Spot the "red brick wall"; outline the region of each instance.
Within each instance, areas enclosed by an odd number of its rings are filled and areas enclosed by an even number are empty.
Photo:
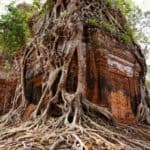
[[[138,81],[140,70],[140,66],[135,58],[130,51],[130,49],[127,49],[125,46],[115,39],[107,35],[100,32],[100,31],[96,32],[98,31],[90,33],[90,38],[88,42],[87,56],[87,62],[92,61],[91,65],[88,65],[87,72],[87,89],[86,91],[87,99],[101,106],[107,107],[112,113],[116,119],[120,122],[127,123],[132,123],[135,119],[135,111],[132,105],[137,104],[138,99],[134,97],[140,96],[139,89],[139,79]]]

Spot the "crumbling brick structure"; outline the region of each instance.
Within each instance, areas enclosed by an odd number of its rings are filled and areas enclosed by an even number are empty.
[[[86,98],[96,104],[102,106],[111,111],[113,115],[119,122],[126,123],[131,123],[135,121],[135,117],[137,112],[137,106],[140,102],[140,77],[141,67],[136,57],[132,54],[131,50],[123,44],[118,42],[116,39],[110,36],[105,32],[98,30],[94,29],[88,29],[86,38],[87,42],[87,63],[90,62],[87,68],[86,91]],[[30,56],[27,61],[26,76],[26,97],[32,104],[36,105],[39,101],[42,94],[42,83],[44,79],[42,71],[47,69],[45,65],[41,66],[40,62],[36,61],[36,55],[34,51]],[[66,90],[71,93],[71,92],[75,91],[76,85],[75,81],[77,80],[77,71],[78,73],[75,55],[70,68],[69,76],[67,80]],[[45,55],[42,60],[46,59]]]
[[[14,97],[16,85],[16,80],[12,78],[11,73],[10,74],[5,72],[4,71],[5,60],[1,55],[0,57],[0,115],[7,113],[10,109],[12,105],[12,101]]]

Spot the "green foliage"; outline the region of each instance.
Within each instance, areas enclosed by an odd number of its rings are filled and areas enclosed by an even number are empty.
[[[3,67],[3,71],[5,72],[9,72],[11,70],[11,66],[8,60],[6,60]]]
[[[123,30],[124,30],[120,37],[122,41],[123,39],[123,41],[128,44],[131,43],[135,33],[134,34],[134,29],[133,20],[134,20],[136,15],[134,13],[136,9],[136,12],[140,10],[136,7],[134,5],[132,1],[133,0],[108,0],[108,2],[111,6],[112,7],[115,9],[119,9],[123,15],[125,18],[126,16],[127,22],[124,22]]]
[[[119,8],[121,10],[122,14],[126,16],[127,15],[131,12],[133,7],[133,3],[132,0],[107,0],[107,3],[111,5],[111,7],[115,8],[113,9]]]
[[[114,24],[108,21],[104,21],[104,20],[100,22],[98,22],[96,18],[89,18],[88,20],[88,24],[91,25],[92,25],[102,28],[107,31],[111,32],[112,33],[116,32],[116,28]]]
[[[7,55],[11,55],[15,54],[18,49],[25,43],[30,34],[29,28],[27,23],[28,21],[34,13],[38,11],[39,7],[39,1],[37,0],[35,0],[32,6],[28,6],[30,5],[23,6],[24,4],[20,7],[15,6],[14,2],[9,4],[10,5],[6,6],[8,10],[8,13],[4,15],[1,16],[0,21],[0,48],[3,49],[3,53]],[[29,7],[30,9],[27,8]]]
[[[131,29],[127,23],[126,24],[124,27],[125,29],[124,33],[122,33],[120,37],[123,42],[127,44],[131,44],[134,38],[134,30]]]
[[[122,33],[120,37],[123,42],[127,44],[131,44],[132,41],[131,36],[127,35],[129,34],[123,33]]]
[[[33,3],[33,8],[36,10],[40,10],[41,8],[40,0],[34,0]]]
[[[107,32],[108,31],[112,33],[115,33],[116,32],[116,28],[114,24],[108,21],[103,21],[101,25],[103,29],[104,28]]]
[[[26,22],[27,20],[27,14],[22,10],[15,7],[13,6],[15,5],[11,4],[7,6],[8,9],[8,13],[5,15],[1,16],[0,23],[0,29],[1,33],[0,34],[0,44],[1,48],[5,50],[7,53],[14,54],[19,47],[25,42],[26,38],[28,35],[28,31]]]
[[[105,3],[115,10],[118,9],[122,12],[123,16],[126,17],[127,21],[128,22],[124,21],[124,26],[123,24],[121,32],[120,34],[118,33],[117,24],[110,20],[104,20],[106,19],[100,20],[100,21],[94,18],[89,18],[88,20],[88,24],[97,26],[98,27],[102,28],[107,31],[111,33],[112,34],[118,34],[116,35],[121,37],[119,38],[124,42],[128,44],[130,44],[135,36],[133,23],[132,20],[135,19],[135,15],[132,11],[136,10],[139,11],[133,4],[131,0],[106,0]],[[120,23],[120,22],[118,23],[119,25]],[[117,20],[115,21],[117,22]]]
[[[55,3],[54,0],[47,0],[44,5],[41,11],[42,12],[44,13],[45,11],[49,11],[53,9],[54,3]]]

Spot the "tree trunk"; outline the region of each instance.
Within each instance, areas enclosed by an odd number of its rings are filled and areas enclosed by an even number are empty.
[[[94,50],[88,50],[88,39],[86,36],[88,28],[87,23],[88,19],[87,16],[93,17],[94,14],[97,17],[96,11],[92,11],[90,10],[99,7],[100,17],[104,17],[113,22],[116,28],[118,28],[119,32],[124,32],[121,23],[113,16],[109,6],[104,1],[98,1],[58,0],[53,3],[53,10],[47,10],[42,20],[41,18],[39,25],[41,25],[31,42],[26,45],[20,66],[21,70],[20,80],[18,82],[13,102],[12,108],[9,113],[2,117],[1,123],[5,123],[3,129],[6,125],[19,124],[19,127],[6,130],[1,133],[0,139],[2,147],[13,148],[17,147],[41,149],[74,149],[89,150],[101,148],[112,149],[148,149],[150,146],[146,140],[150,139],[150,136],[141,129],[136,128],[136,125],[130,126],[119,124],[111,112],[106,108],[95,104],[92,102],[99,103],[97,101],[100,88],[98,83],[99,79],[96,53]],[[139,91],[141,99],[135,106],[137,109],[137,121],[146,121],[150,124],[149,100],[144,83],[145,71],[145,62],[144,58],[136,44],[132,43],[131,53],[140,65],[141,70],[139,79],[140,91]],[[30,78],[29,70],[33,62],[39,65],[40,71],[36,74],[42,74],[42,79],[41,77],[34,79],[39,83],[41,79],[42,83],[40,101],[34,100],[32,98],[39,97],[35,91],[33,97],[28,93],[37,89],[36,85],[29,83],[28,78]],[[144,135],[145,139],[128,139],[130,131],[132,138],[135,134]],[[26,111],[30,112],[30,117],[23,123],[20,122],[24,115],[29,113]],[[11,137],[15,135],[15,141],[5,144],[6,139]],[[34,107],[29,109],[31,101],[34,103]],[[92,96],[93,102],[86,99]],[[28,90],[28,86],[32,86],[33,87]],[[116,36],[115,40],[120,42]],[[35,68],[34,74],[38,69]],[[91,86],[90,90],[87,86]],[[99,28],[95,26],[92,28]],[[30,96],[32,97],[30,101]]]

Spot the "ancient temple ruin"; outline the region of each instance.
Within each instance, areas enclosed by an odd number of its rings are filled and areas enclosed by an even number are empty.
[[[10,109],[12,105],[12,101],[14,97],[15,93],[16,83],[15,81],[17,80],[13,80],[11,77],[11,75],[10,75],[4,71],[5,60],[4,57],[0,56],[0,115],[7,113]]]
[[[133,54],[129,48],[125,46],[125,44],[120,43],[114,38],[110,36],[106,33],[100,30],[94,29],[87,29],[87,34],[85,38],[87,42],[87,62],[94,61],[87,67],[86,92],[86,98],[94,103],[107,109],[112,112],[113,116],[120,122],[125,123],[131,123],[135,121],[135,117],[137,112],[137,106],[140,102],[141,95],[140,94],[140,77],[141,67],[137,59]],[[47,69],[46,66],[41,66],[41,63],[36,61],[36,56],[35,52],[32,52],[28,60],[25,76],[26,78],[26,83],[25,92],[26,98],[32,105],[36,105],[39,101],[42,94],[42,81],[44,80],[43,73],[43,69]],[[76,90],[76,85],[77,75],[78,70],[77,69],[76,59],[77,59],[75,54],[73,59],[67,82],[66,88],[67,92],[71,93]],[[43,58],[43,62],[47,57]]]
[[[88,50],[90,55],[90,52],[95,51],[94,62],[92,66],[89,66],[88,70],[87,79],[87,98],[93,102],[101,106],[108,108],[119,122],[133,122],[135,118],[137,111],[137,106],[140,102],[140,77],[141,67],[137,59],[132,53],[130,48],[128,48],[123,44],[119,43],[118,41],[111,37],[109,35],[97,30],[98,31],[91,31],[93,32],[88,34],[93,36],[89,40]],[[93,82],[98,83],[94,87],[92,86]],[[91,58],[89,57],[87,61],[91,61]]]
[[[137,112],[138,106],[141,100],[141,91],[140,91],[145,73],[145,64],[144,57],[141,52],[139,47],[135,44],[134,46],[129,46],[122,41],[111,34],[107,31],[102,28],[99,28],[95,25],[88,23],[87,22],[88,11],[84,14],[87,18],[85,20],[86,24],[84,28],[84,39],[83,39],[86,44],[86,63],[88,64],[86,70],[86,98],[90,101],[96,104],[105,108],[112,113],[115,118],[120,122],[126,123],[130,123],[134,122]],[[47,78],[48,74],[44,73],[49,69],[46,65],[48,58],[47,52],[43,50],[41,51],[34,47],[32,51],[27,58],[24,73],[24,86],[25,98],[28,102],[28,107],[30,107],[30,104],[36,106],[40,99],[44,89],[44,83]],[[65,86],[67,93],[74,93],[77,87],[78,73],[77,55],[75,51],[70,67],[68,74],[67,81]],[[42,22],[44,18],[43,15],[41,18],[32,22],[34,19],[29,23],[32,29],[33,35],[36,33],[40,25],[42,26]],[[0,96],[0,99],[3,99],[4,93],[8,91],[8,88],[11,83],[3,82],[3,78],[4,77],[0,76],[0,81],[2,93]],[[56,44],[56,51],[61,53],[64,41],[63,36],[63,32]],[[109,14],[113,15],[113,11],[115,12],[113,17],[117,20],[124,20],[119,11],[112,10],[108,7],[110,10]],[[41,53],[42,57],[38,60],[38,50]],[[8,98],[11,104],[11,98],[15,94],[10,94],[12,95]],[[53,87],[52,93],[55,93],[56,87]],[[60,18],[60,11],[56,17]],[[56,79],[56,84],[59,79]],[[118,13],[118,16],[114,16]],[[60,30],[62,30],[61,27],[60,25]],[[0,108],[3,109],[5,106]],[[15,93],[14,86],[13,88]]]
[[[40,13],[34,16],[29,22],[32,37],[21,49],[14,60],[14,66],[11,73],[6,73],[0,74],[0,107],[0,114],[6,114],[0,117],[0,148],[11,149],[48,149],[52,150],[59,149],[63,149],[68,150],[72,149],[77,150],[106,149],[110,150],[131,149],[149,149],[149,139],[150,107],[150,103],[149,98],[145,84],[146,66],[145,59],[140,48],[134,41],[128,31],[126,20],[119,9],[115,5],[111,5],[110,1],[100,0],[47,0]],[[10,111],[6,111],[6,106]]]

